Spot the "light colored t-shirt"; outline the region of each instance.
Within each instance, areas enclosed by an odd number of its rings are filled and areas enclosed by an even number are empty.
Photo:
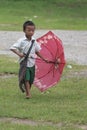
[[[29,56],[28,55],[27,67],[31,67],[35,65],[35,53],[41,50],[41,47],[40,46],[34,38],[32,37],[31,41],[29,41],[24,35],[24,37],[19,39],[17,42],[12,45],[10,49],[16,49],[22,53],[28,54],[26,53],[28,52],[30,45],[31,47],[32,41],[33,40],[35,40],[31,50]],[[20,58],[19,62],[23,60],[25,58]]]

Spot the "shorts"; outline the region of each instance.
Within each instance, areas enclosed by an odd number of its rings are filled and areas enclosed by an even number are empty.
[[[35,66],[31,67],[27,67],[25,77],[25,81],[29,81],[30,85],[33,84],[34,79],[35,75]]]

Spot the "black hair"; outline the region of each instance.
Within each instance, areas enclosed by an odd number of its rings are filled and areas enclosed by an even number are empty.
[[[24,21],[23,27],[23,31],[25,31],[26,27],[29,26],[34,26],[35,28],[35,24],[31,21],[26,21],[25,23]]]

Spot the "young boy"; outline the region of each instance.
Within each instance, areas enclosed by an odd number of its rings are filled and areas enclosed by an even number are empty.
[[[20,60],[21,62],[23,58],[24,60],[25,55],[25,53],[26,55],[28,51],[30,46],[31,46],[32,42],[32,40],[36,40],[33,38],[33,37],[35,30],[35,24],[31,21],[26,21],[23,25],[23,30],[25,34],[25,36],[17,41],[14,45],[11,46],[10,50],[17,54],[20,58]],[[30,52],[27,62],[27,68],[25,76],[25,86],[26,98],[30,98],[31,97],[30,90],[32,84],[33,84],[35,73],[35,54],[36,54],[42,59],[46,62],[48,62],[47,60],[43,58],[39,52],[41,48],[40,48],[39,44],[35,41],[34,42],[34,43]]]

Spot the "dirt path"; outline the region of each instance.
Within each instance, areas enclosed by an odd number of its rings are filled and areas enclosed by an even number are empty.
[[[62,41],[64,46],[65,56],[67,61],[72,61],[78,63],[78,64],[87,65],[87,31],[70,31],[56,30],[52,30]],[[9,49],[11,45],[15,42],[21,37],[25,34],[23,32],[11,31],[0,31],[0,54],[9,54],[13,56],[14,56],[13,53],[10,52]],[[35,38],[37,38],[41,36],[47,32],[49,31],[47,30],[36,30],[35,34]]]
[[[67,74],[61,77],[63,79],[76,78],[87,78],[87,69],[83,70],[78,71],[80,72],[76,71],[72,71],[72,70],[67,73],[65,73]],[[18,75],[11,73],[13,74],[9,73],[0,73],[0,77],[1,79],[5,79],[17,76]]]
[[[1,117],[0,120],[0,122],[5,123],[7,122],[15,124],[21,124],[33,126],[39,126],[37,125],[48,126],[57,126],[55,127],[60,128],[65,126],[68,125],[61,122],[59,123],[55,123],[47,121],[46,122],[44,121],[35,121],[27,119],[15,118]],[[75,124],[71,124],[69,125],[76,129],[77,128],[79,128],[83,130],[87,130],[87,125],[81,125],[77,124],[73,125]]]

